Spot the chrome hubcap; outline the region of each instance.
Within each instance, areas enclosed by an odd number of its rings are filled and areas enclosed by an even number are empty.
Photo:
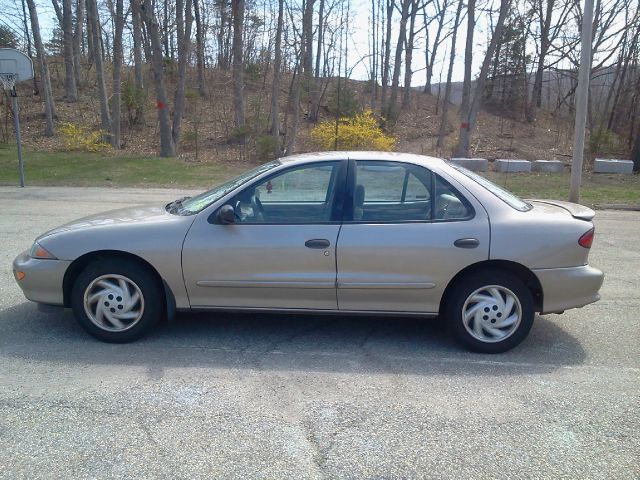
[[[483,342],[492,343],[504,340],[512,335],[517,329],[520,324],[522,316],[522,307],[516,295],[510,290],[502,286],[493,285],[480,288],[473,292],[467,299],[462,310],[463,323],[468,333],[478,340]]]
[[[144,299],[140,288],[130,279],[121,275],[113,274],[107,274],[93,280],[86,289],[84,295],[84,306],[87,316],[95,325],[104,330],[114,332],[120,332],[130,329],[140,321],[144,312]]]

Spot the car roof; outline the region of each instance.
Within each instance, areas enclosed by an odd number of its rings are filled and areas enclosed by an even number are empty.
[[[297,163],[306,163],[324,161],[352,159],[353,160],[366,160],[391,161],[413,163],[423,165],[426,167],[441,166],[444,159],[415,154],[395,152],[365,151],[328,151],[326,152],[316,152],[297,154],[280,158],[278,160],[284,164]]]

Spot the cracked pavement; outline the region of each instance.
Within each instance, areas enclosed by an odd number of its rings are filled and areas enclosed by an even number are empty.
[[[129,345],[102,344],[87,336],[76,324],[70,311],[42,311],[25,299],[11,276],[11,261],[42,231],[82,215],[134,203],[169,201],[190,192],[165,190],[32,187],[24,189],[1,187],[0,240],[3,244],[0,283],[0,478],[462,478],[638,478],[640,474],[640,332],[637,319],[640,306],[640,212],[599,211],[596,217],[596,236],[590,263],[606,272],[601,302],[560,315],[537,316],[529,338],[516,350],[495,356],[472,354],[458,348],[439,322],[419,319],[240,314],[182,314],[149,337]]]

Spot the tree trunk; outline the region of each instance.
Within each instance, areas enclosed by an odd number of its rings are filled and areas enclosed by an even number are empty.
[[[154,84],[155,91],[159,125],[160,125],[160,157],[171,157],[175,156],[175,148],[173,140],[168,110],[168,103],[165,86],[164,75],[163,46],[160,39],[159,28],[153,9],[151,0],[144,0],[141,7],[141,16],[145,23],[151,45],[151,54]]]
[[[413,46],[415,34],[415,23],[418,6],[417,0],[413,0],[411,6],[410,25],[406,42],[404,86],[402,102],[402,109],[407,108],[409,105],[411,97],[412,63]]]
[[[318,37],[316,53],[315,69],[311,95],[311,107],[309,115],[309,121],[317,121],[320,107],[320,64],[323,41],[324,10],[325,0],[320,0],[318,22]]]
[[[303,16],[302,34],[304,46],[303,69],[305,88],[309,94],[310,106],[308,116],[308,121],[315,121],[315,116],[312,107],[317,94],[313,72],[313,18],[314,0],[306,0]]]
[[[87,58],[89,66],[93,65],[94,61],[94,55],[93,34],[87,8],[85,8],[86,21],[87,37]],[[85,7],[87,7],[89,0],[85,0]]]
[[[45,136],[53,136],[54,132],[54,128],[53,119],[55,115],[55,110],[51,87],[48,67],[45,56],[45,52],[41,37],[38,16],[34,0],[26,0],[30,15],[31,27],[38,59],[42,84],[44,106],[45,112]]]
[[[111,122],[108,103],[107,94],[104,75],[103,60],[101,49],[99,18],[97,8],[96,0],[87,0],[87,12],[88,20],[91,26],[92,43],[94,51],[93,51],[100,104],[101,116],[101,128],[106,132],[111,131]]]
[[[281,51],[284,9],[284,0],[278,0],[278,14],[275,44],[275,52],[273,78],[271,96],[271,134],[273,138],[274,149],[274,153],[277,157],[281,153],[280,136],[279,101],[281,78],[281,73],[282,49]]]
[[[85,0],[76,0],[76,16],[75,29],[73,33],[73,63],[76,88],[80,88],[82,84],[82,72],[81,68],[82,50],[83,28],[83,23],[85,14],[84,12]]]
[[[448,121],[448,112],[450,101],[451,87],[451,83],[454,64],[455,63],[457,34],[463,2],[463,0],[459,0],[454,23],[452,35],[450,57],[443,103],[442,112],[442,118],[439,130],[437,145],[438,148],[442,148],[444,143],[445,132]]]
[[[140,6],[140,0],[131,0],[130,2],[132,17],[133,54],[134,58],[134,68],[135,86],[138,91],[142,91],[144,87],[143,62],[142,51],[142,32]]]
[[[206,96],[204,72],[204,29],[198,0],[193,0],[193,9],[195,17],[196,29],[196,55],[197,75],[198,91],[201,98]]]
[[[143,44],[140,5],[140,0],[130,0],[132,19],[133,52],[134,60],[135,96],[143,95],[144,91],[143,58],[142,55],[142,42]],[[144,115],[144,109],[143,102],[137,102],[135,111],[134,124],[140,122]]]
[[[178,59],[178,79],[175,92],[174,105],[174,112],[172,130],[173,142],[178,149],[180,140],[182,118],[184,114],[185,106],[186,69],[189,56],[189,48],[193,18],[192,13],[191,0],[176,0],[176,7],[177,13],[176,17],[177,21]],[[182,11],[184,7],[184,22]]]
[[[461,119],[461,129],[467,125],[463,119],[468,116],[468,112],[470,103],[472,74],[473,48],[473,39],[475,27],[475,0],[468,0],[467,11],[467,27],[464,66],[464,75],[461,105],[459,111]]]
[[[490,42],[485,55],[479,76],[477,78],[473,96],[471,100],[467,111],[461,113],[466,114],[462,118],[458,143],[457,155],[461,157],[468,157],[469,153],[471,131],[474,127],[478,110],[481,103],[481,98],[483,94],[488,72],[497,44],[501,37],[503,32],[505,19],[511,4],[511,0],[501,0],[499,16]]]
[[[65,91],[65,100],[68,102],[76,102],[78,99],[77,94],[75,73],[74,72],[73,34],[73,17],[71,5],[71,0],[62,0],[63,4],[63,52],[65,71],[64,87]]]
[[[234,124],[237,130],[245,127],[244,98],[244,93],[243,34],[245,0],[232,0],[233,30],[233,42],[232,46],[233,52],[233,81]]]
[[[382,67],[383,71],[382,72],[381,105],[381,109],[386,110],[387,106],[386,102],[390,67],[391,38],[392,32],[392,17],[395,5],[395,0],[387,0],[386,19],[386,26],[384,50],[384,59]],[[386,111],[382,113],[386,115]]]
[[[402,65],[402,58],[403,44],[405,40],[406,28],[411,0],[402,0],[401,15],[398,38],[396,46],[393,75],[389,101],[386,110],[386,118],[392,123],[396,122],[397,112],[397,99],[399,83],[400,72]]]
[[[112,121],[112,144],[114,148],[121,149],[121,74],[123,58],[122,39],[123,35],[124,23],[123,0],[116,0],[115,9],[113,46],[113,80],[112,113],[111,117]]]

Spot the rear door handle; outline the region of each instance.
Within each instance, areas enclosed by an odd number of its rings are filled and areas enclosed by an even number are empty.
[[[305,246],[308,248],[315,249],[324,249],[329,247],[330,245],[330,241],[326,239],[310,239],[305,242]]]
[[[458,239],[454,242],[454,246],[461,248],[469,249],[478,247],[480,243],[478,239],[474,238],[460,238],[462,239]]]

